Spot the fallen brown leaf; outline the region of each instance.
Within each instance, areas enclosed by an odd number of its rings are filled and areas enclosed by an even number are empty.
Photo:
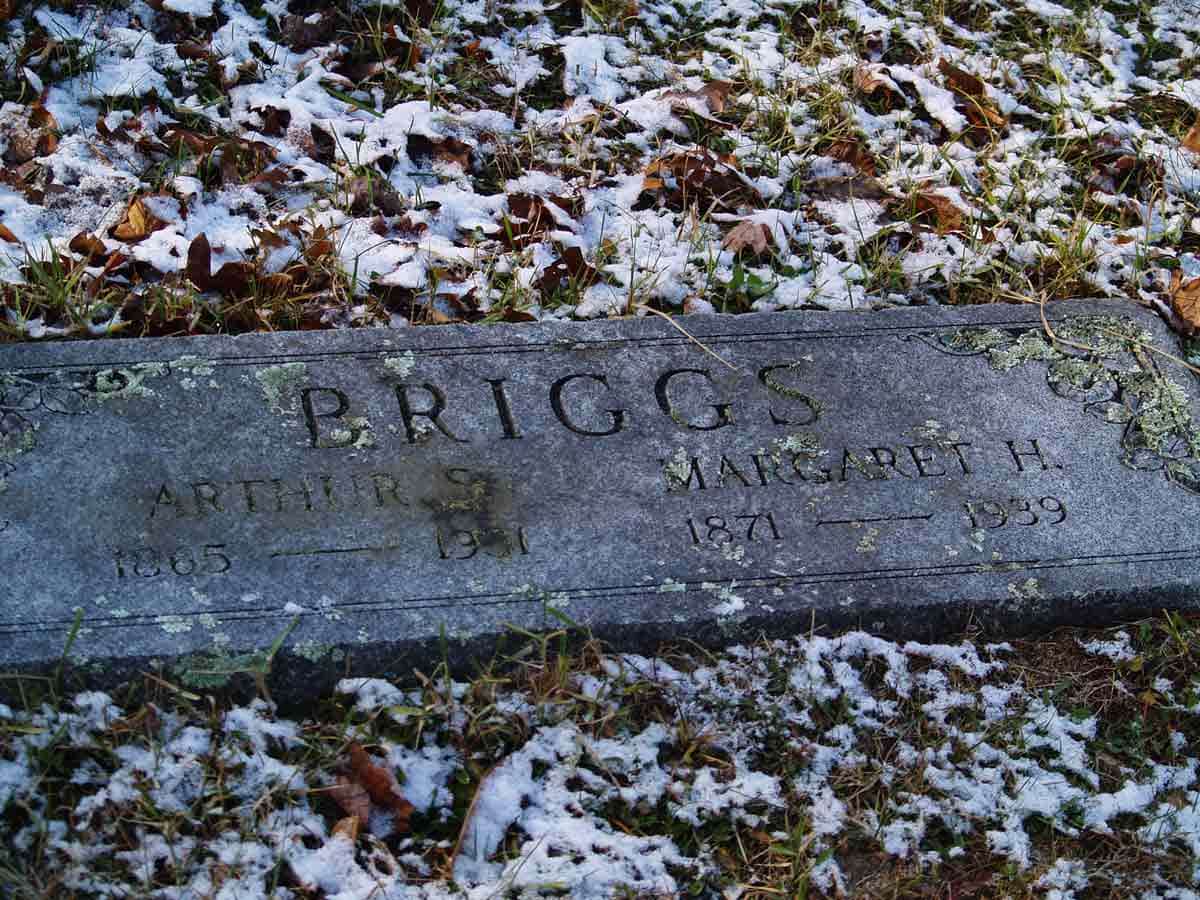
[[[206,235],[203,231],[189,244],[185,273],[195,286],[202,291],[208,290],[211,283],[211,247]]]
[[[357,815],[350,815],[338,821],[332,830],[331,837],[339,837],[344,838],[353,843],[357,842],[358,835],[362,821]]]
[[[726,236],[722,244],[722,248],[731,250],[737,254],[747,250],[756,256],[766,255],[774,245],[772,234],[770,229],[766,224],[749,221],[741,221]]]
[[[0,240],[1,240],[11,243],[20,243],[20,241],[8,227],[0,223]]]
[[[212,277],[210,286],[228,297],[240,297],[248,295],[259,273],[256,267],[250,262],[233,261],[223,264],[220,268]]]
[[[1170,291],[1171,307],[1181,324],[1193,333],[1200,332],[1200,277],[1190,279],[1184,283],[1180,270],[1176,269],[1173,274]]]
[[[110,234],[113,238],[128,242],[135,242],[143,240],[153,232],[166,224],[152,215],[146,207],[140,198],[135,198],[130,204],[122,221],[111,229]]]
[[[706,150],[673,153],[653,160],[644,171],[643,191],[665,190],[666,199],[672,208],[680,209],[695,205],[706,211],[712,208],[731,210],[741,205],[761,206],[761,197],[757,190],[739,177],[737,160],[729,154],[715,155]]]
[[[877,170],[875,158],[865,143],[857,139],[838,139],[823,149],[825,154],[839,161],[849,164],[865,175],[874,176]]]
[[[963,211],[946,196],[929,191],[921,191],[916,196],[914,202],[918,215],[924,218],[931,218],[938,235],[962,230],[964,217]]]
[[[366,824],[369,819],[371,805],[369,795],[364,787],[355,781],[345,776],[337,776],[334,784],[328,791],[330,796],[350,818],[357,819],[361,824]]]
[[[883,65],[864,63],[856,66],[853,77],[853,85],[856,91],[867,97],[871,97],[880,92],[885,104],[889,110],[899,106],[906,105],[904,96]]]
[[[538,284],[543,295],[549,297],[573,281],[579,287],[585,287],[595,282],[600,274],[596,269],[587,263],[579,247],[565,247],[559,258],[544,269]]]
[[[91,260],[103,255],[106,251],[105,245],[101,239],[85,231],[81,231],[72,238],[68,245],[70,250]]]
[[[388,769],[373,762],[371,758],[359,744],[351,743],[348,749],[352,774],[367,792],[373,802],[392,811],[396,819],[396,827],[405,831],[408,826],[408,821],[414,808],[402,795],[394,775]]]
[[[422,135],[409,134],[407,138],[407,151],[410,159],[434,161],[457,164],[468,174],[471,170],[471,149],[468,144],[453,138],[444,138],[436,141]]]
[[[963,111],[975,127],[1001,127],[1008,121],[995,108],[987,96],[985,83],[976,76],[957,67],[944,58],[939,58],[938,67],[950,88],[966,100]]]
[[[1200,153],[1200,119],[1199,117],[1185,136],[1182,142],[1183,147],[1195,153]]]
[[[672,106],[678,110],[696,112],[687,102],[694,100],[702,101],[706,106],[710,114],[715,115],[721,113],[724,109],[733,86],[732,82],[724,81],[712,81],[695,91],[672,91],[662,95],[664,99],[672,100]]]

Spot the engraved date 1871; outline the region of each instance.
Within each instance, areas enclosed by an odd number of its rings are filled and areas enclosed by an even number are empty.
[[[782,540],[781,535],[772,512],[760,512],[730,516],[711,515],[698,520],[690,517],[686,521],[693,545],[708,544],[726,544],[743,540],[750,542],[765,540]]]

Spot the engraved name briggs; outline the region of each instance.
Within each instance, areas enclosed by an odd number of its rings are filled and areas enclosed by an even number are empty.
[[[1014,496],[973,495],[969,489],[925,508],[874,517],[848,509],[840,516],[799,509],[789,492],[886,482],[929,483],[987,477],[1007,481],[1041,473],[1053,478],[1061,469],[1051,435],[1022,435],[990,442],[943,428],[932,420],[893,432],[888,440],[838,446],[826,432],[830,407],[804,379],[809,362],[783,360],[736,373],[700,366],[663,368],[633,382],[596,367],[565,371],[536,382],[465,376],[449,382],[437,376],[356,380],[353,387],[322,374],[290,385],[289,403],[271,402],[271,415],[281,414],[300,433],[287,471],[263,471],[252,476],[179,478],[143,487],[137,495],[151,538],[144,546],[113,547],[111,569],[119,581],[216,576],[240,569],[243,557],[276,559],[350,557],[368,560],[400,554],[414,561],[514,560],[565,549],[561,534],[551,537],[513,511],[539,475],[441,464],[444,450],[496,441],[537,441],[541,422],[577,443],[602,442],[644,424],[696,448],[638,459],[645,498],[714,498],[687,510],[664,533],[674,535],[681,548],[784,542],[806,528],[888,522],[919,525],[944,514],[956,516],[964,532],[1060,525],[1067,520],[1067,504],[1040,484],[1035,494],[1013,489]],[[390,537],[358,542],[289,540],[293,526],[371,520]],[[259,522],[264,546],[246,549],[227,544],[222,522]],[[187,541],[169,539],[175,522],[202,525]],[[712,449],[712,432],[721,432],[723,450]],[[631,472],[628,458],[610,469]],[[766,505],[755,499],[762,488],[769,492]],[[295,454],[313,465],[295,465]]]

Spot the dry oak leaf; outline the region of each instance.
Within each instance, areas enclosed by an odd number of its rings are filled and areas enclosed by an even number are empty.
[[[996,110],[987,96],[985,83],[976,76],[957,67],[944,58],[939,58],[938,69],[942,73],[951,89],[969,101],[963,110],[974,126],[990,126],[997,127],[1005,125],[1007,119]]]
[[[1173,274],[1169,293],[1171,301],[1171,307],[1181,326],[1192,334],[1200,332],[1200,277],[1190,279],[1184,283],[1180,270],[1176,269]]]
[[[1195,153],[1200,153],[1200,119],[1199,117],[1185,136],[1182,142],[1183,147]]]
[[[402,795],[393,773],[388,769],[373,762],[369,754],[357,743],[351,743],[348,749],[352,775],[367,792],[373,803],[391,810],[396,820],[396,827],[402,830],[408,828],[408,821],[414,808]]]
[[[754,255],[759,256],[767,254],[774,244],[771,230],[766,224],[749,221],[741,221],[727,235],[722,244],[723,249],[729,249],[736,253],[740,253],[747,250]]]
[[[85,257],[90,261],[105,254],[106,250],[104,243],[100,238],[85,231],[81,231],[72,238],[68,246],[71,251]]]
[[[135,198],[130,204],[122,221],[110,230],[110,236],[118,240],[129,242],[137,242],[146,238],[154,231],[165,226],[166,223],[156,218],[146,207],[140,198]]]
[[[877,170],[875,158],[865,143],[858,139],[839,139],[834,141],[824,149],[824,153],[834,159],[851,165],[861,173],[868,176],[874,176]]]
[[[262,276],[252,263],[241,261],[226,262],[214,275],[211,271],[211,247],[206,235],[203,231],[189,244],[185,274],[200,291],[215,290],[228,297],[242,297],[250,294],[256,281],[266,294],[275,294],[290,287],[290,279],[285,283],[271,276]]]
[[[888,74],[885,66],[877,64],[862,63],[855,68],[853,76],[853,87],[864,96],[870,97],[882,90],[885,103],[889,109],[905,105],[905,95],[893,79]]]
[[[679,112],[693,112],[712,122],[719,121],[710,117],[723,112],[734,84],[727,81],[712,81],[695,91],[670,91],[662,95],[663,99],[669,100],[673,109]],[[710,116],[704,116],[695,106],[696,101],[702,102],[707,108]]]
[[[8,227],[0,223],[0,240],[10,243],[20,243],[20,241]]]
[[[949,198],[944,195],[930,191],[922,191],[915,196],[914,202],[917,213],[922,218],[931,218],[939,235],[962,230],[964,215],[963,211]]]

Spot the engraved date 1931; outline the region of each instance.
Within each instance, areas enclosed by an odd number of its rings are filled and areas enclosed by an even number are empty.
[[[528,555],[530,551],[527,534],[523,525],[510,529],[501,527],[458,529],[435,527],[434,532],[439,558],[445,560],[465,560],[476,556],[480,551],[497,559],[503,559],[518,555]]]

